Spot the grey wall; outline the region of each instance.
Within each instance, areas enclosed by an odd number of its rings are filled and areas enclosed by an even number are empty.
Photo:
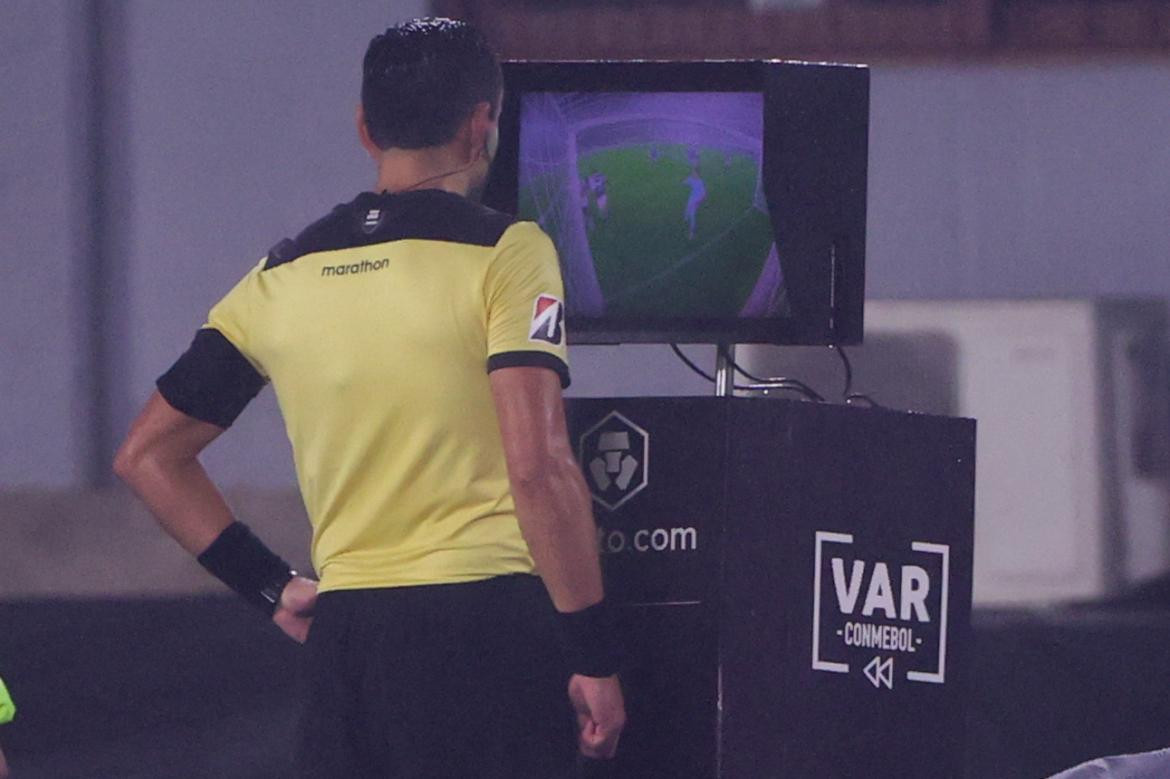
[[[360,55],[370,35],[394,20],[425,12],[425,1],[324,3],[157,3],[135,0],[106,6],[115,29],[106,85],[111,153],[107,200],[112,342],[116,377],[107,406],[111,431],[105,453],[160,374],[182,350],[210,307],[270,246],[372,182],[372,172],[355,141],[351,115],[357,99]],[[1170,295],[1170,146],[1170,62],[878,66],[873,74],[868,292],[871,297],[911,298],[1136,293]],[[4,272],[0,287],[0,486],[64,485],[78,482],[89,468],[85,382],[84,316],[69,290],[87,266],[61,222],[74,205],[69,192],[84,185],[71,162],[71,95],[86,88],[69,49],[83,3],[17,1],[0,5],[0,230]],[[289,451],[270,391],[266,391],[207,457],[212,474],[228,485],[282,486],[292,482]],[[575,391],[581,394],[706,392],[663,347],[574,350]]]
[[[271,246],[373,183],[373,173],[355,138],[354,110],[359,98],[361,56],[371,36],[395,21],[426,13],[425,0],[370,1],[344,3],[214,3],[131,3],[127,19],[127,70],[130,98],[125,123],[129,144],[127,265],[130,271],[126,302],[129,360],[114,415],[123,424],[152,388],[152,382],[185,347],[210,308]],[[271,391],[267,389],[229,435],[212,446],[206,459],[212,474],[225,483],[288,484],[291,477],[291,456]]]
[[[85,404],[75,379],[86,345],[81,324],[82,313],[77,294],[81,271],[74,238],[87,227],[84,217],[77,214],[76,182],[71,180],[78,134],[74,132],[71,84],[75,81],[70,54],[76,31],[65,1],[16,0],[0,7],[0,360],[0,485],[19,483],[70,484],[84,475],[77,453],[85,451]]]
[[[182,3],[13,0],[0,5],[0,324],[0,487],[78,484],[103,465],[155,378],[185,346],[210,306],[269,246],[373,181],[352,130],[363,50],[370,37],[395,21],[426,13],[426,0],[350,0],[342,6],[323,2],[220,2]],[[289,458],[270,392],[244,418],[227,446],[214,445],[208,460],[213,471],[228,482],[288,483]],[[85,146],[95,133],[105,135],[102,159],[105,229],[96,247],[85,232],[87,195],[95,188]],[[107,298],[105,327],[115,348],[96,369],[113,373],[109,397],[94,399],[90,300]],[[106,30],[100,59],[107,68],[105,80],[87,55],[95,15]],[[93,98],[108,112],[104,126],[88,129],[82,103]],[[102,255],[110,273],[99,289],[84,290],[86,275]],[[91,442],[95,418],[109,418],[105,440]]]
[[[872,297],[980,297],[1037,295],[1170,294],[1170,62],[879,67],[872,78],[871,172],[869,206],[869,292]]]

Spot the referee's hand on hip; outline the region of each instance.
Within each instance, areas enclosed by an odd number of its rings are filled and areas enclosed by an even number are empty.
[[[579,751],[588,758],[605,759],[614,757],[626,719],[623,696],[617,675],[600,678],[574,674],[569,681],[569,696],[577,716],[579,731]]]
[[[273,621],[289,636],[300,643],[304,643],[307,638],[317,597],[317,582],[301,576],[297,576],[288,581],[281,594],[280,601],[272,617]]]

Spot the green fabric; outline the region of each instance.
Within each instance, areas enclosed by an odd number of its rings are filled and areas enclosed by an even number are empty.
[[[2,679],[0,679],[0,725],[6,724],[10,722],[14,719],[16,712],[16,708]]]

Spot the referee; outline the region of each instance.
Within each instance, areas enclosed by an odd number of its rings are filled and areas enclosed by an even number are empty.
[[[392,777],[404,779],[550,779],[614,755],[625,720],[613,616],[604,599],[589,495],[568,444],[561,391],[568,383],[562,285],[553,244],[540,228],[477,204],[497,144],[502,78],[498,61],[478,32],[462,22],[425,18],[394,27],[372,39],[364,59],[357,134],[377,166],[377,185],[275,247],[214,307],[189,348],[162,377],[117,455],[114,469],[150,508],[162,526],[205,567],[307,648],[308,687],[297,747],[299,777]],[[273,385],[284,417],[312,530],[312,557],[320,582],[298,575],[233,515],[197,459],[268,382]]]

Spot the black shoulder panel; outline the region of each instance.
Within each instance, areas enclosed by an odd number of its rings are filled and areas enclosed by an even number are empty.
[[[229,427],[267,382],[226,337],[214,329],[206,328],[198,331],[188,350],[155,382],[160,394],[175,409],[189,416],[225,429]]]
[[[310,225],[294,239],[284,239],[270,250],[264,268],[268,270],[312,253],[350,248],[407,239],[422,239],[483,246],[494,246],[508,227],[516,221],[514,217],[474,203],[463,197],[440,190],[420,190],[396,194],[363,193],[349,203],[336,206],[330,214]]]

